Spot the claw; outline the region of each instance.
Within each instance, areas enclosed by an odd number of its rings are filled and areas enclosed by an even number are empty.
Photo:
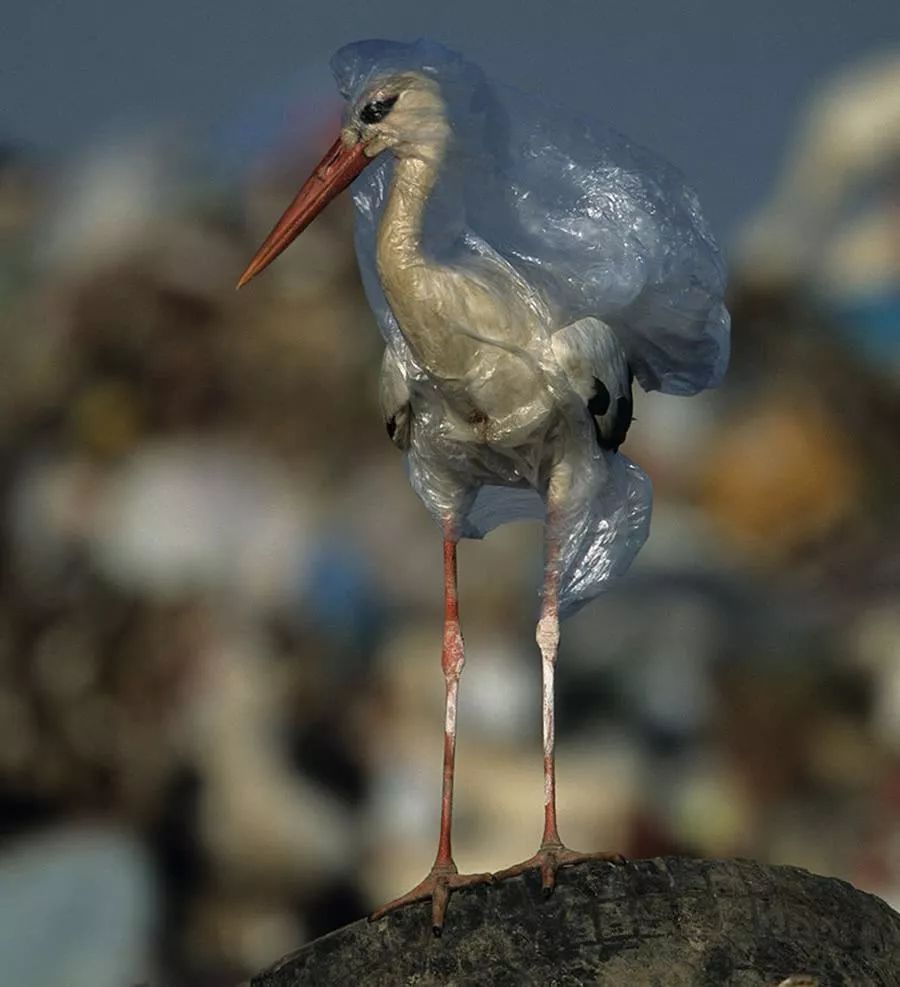
[[[542,857],[540,862],[542,882],[542,891],[545,897],[549,897],[555,888],[557,863],[555,854],[549,853]]]
[[[594,852],[584,853],[571,850],[561,844],[543,844],[535,855],[525,861],[495,873],[494,878],[497,882],[521,874],[529,870],[540,869],[542,890],[545,897],[549,897],[555,889],[557,872],[560,868],[574,865],[591,860],[600,860],[620,864],[624,863],[625,859],[621,854],[608,852]]]
[[[410,891],[374,911],[369,917],[370,922],[376,921],[391,912],[407,905],[421,901],[432,900],[432,931],[436,937],[441,937],[449,899],[452,892],[461,887],[481,883],[493,883],[495,876],[489,873],[467,874],[458,874],[454,863],[447,865],[436,865],[425,879]]]
[[[450,893],[446,879],[439,879],[436,883],[432,895],[432,928],[433,934],[439,938],[442,933],[445,916]]]

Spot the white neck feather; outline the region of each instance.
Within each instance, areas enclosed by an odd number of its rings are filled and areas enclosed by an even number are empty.
[[[428,147],[429,154],[397,156],[390,189],[378,232],[377,263],[381,283],[392,312],[418,363],[431,373],[444,378],[459,378],[467,372],[473,359],[475,347],[472,339],[456,330],[447,305],[456,297],[446,291],[447,270],[421,250],[424,215],[446,148]]]
[[[435,184],[443,153],[443,148],[439,157],[433,155],[396,157],[393,177],[378,232],[378,264],[381,277],[390,279],[409,265],[423,266],[426,262],[421,250],[424,215],[428,200]]]

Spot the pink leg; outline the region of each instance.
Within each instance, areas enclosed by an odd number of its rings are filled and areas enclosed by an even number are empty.
[[[445,538],[443,546],[444,564],[444,628],[442,650],[442,667],[445,680],[445,712],[441,815],[439,842],[435,865],[452,864],[451,832],[455,761],[457,706],[459,681],[465,661],[463,637],[460,630],[457,588],[457,547],[455,541]]]
[[[556,810],[555,737],[555,668],[557,659],[559,639],[558,596],[558,543],[550,538],[547,545],[547,556],[540,618],[537,626],[536,639],[541,654],[542,668],[542,723],[544,786],[544,826],[542,845],[562,845],[558,833]]]
[[[540,868],[544,893],[548,895],[554,890],[557,869],[587,860],[609,860],[622,863],[623,859],[620,854],[604,852],[582,853],[570,850],[561,841],[558,830],[556,804],[555,748],[555,697],[554,680],[560,634],[559,629],[559,541],[553,531],[552,512],[549,512],[544,583],[542,593],[542,605],[536,633],[536,640],[541,653],[542,667],[542,698],[544,793],[544,829],[538,853],[527,860],[495,874],[495,879],[500,880],[522,873],[527,870]]]
[[[440,831],[436,857],[430,873],[422,882],[406,894],[381,907],[372,914],[371,920],[375,920],[392,911],[409,903],[432,899],[432,927],[436,936],[441,934],[449,896],[452,890],[465,885],[493,881],[491,874],[459,875],[452,854],[451,835],[456,737],[456,721],[459,680],[465,660],[464,645],[459,622],[457,587],[457,561],[456,540],[446,536],[443,543],[444,565],[444,627],[442,653],[442,666],[445,682],[445,720]]]

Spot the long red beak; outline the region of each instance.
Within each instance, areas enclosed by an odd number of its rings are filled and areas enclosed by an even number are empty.
[[[304,230],[332,199],[349,186],[360,173],[373,159],[366,156],[362,141],[348,147],[338,138],[309,177],[259,249],[238,282],[237,288],[241,288],[266,267]]]

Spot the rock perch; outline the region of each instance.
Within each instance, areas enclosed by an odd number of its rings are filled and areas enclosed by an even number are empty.
[[[708,861],[669,857],[634,861],[621,865],[595,861],[560,871],[556,893],[544,899],[537,871],[493,885],[465,887],[454,893],[443,938],[432,936],[429,902],[409,906],[373,924],[362,920],[304,946],[252,980],[252,987],[289,987],[339,985],[415,985],[419,987],[470,985],[498,987],[601,985],[605,987],[801,987],[900,987],[900,916],[879,899],[839,880],[813,875],[796,867],[766,866],[743,860]]]

